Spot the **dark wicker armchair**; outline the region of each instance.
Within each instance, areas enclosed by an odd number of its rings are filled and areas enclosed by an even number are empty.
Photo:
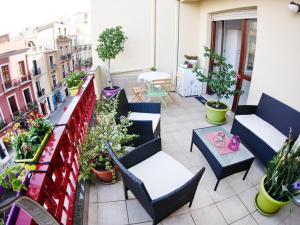
[[[119,167],[123,179],[125,195],[126,199],[128,199],[127,191],[130,190],[135,196],[144,208],[153,219],[153,225],[157,224],[165,218],[184,205],[189,203],[189,207],[191,207],[198,184],[206,168],[202,168],[195,176],[177,161],[161,150],[161,139],[157,138],[146,143],[138,147],[121,158],[119,160],[112,150],[110,145],[107,142],[107,149],[110,155]]]
[[[161,103],[129,103],[124,89],[122,89],[117,96],[116,96],[119,102],[117,110],[117,119],[116,117],[117,123],[121,116],[127,116],[133,123],[128,132],[130,134],[136,134],[140,136],[132,142],[133,146],[138,146],[160,136],[160,119]]]

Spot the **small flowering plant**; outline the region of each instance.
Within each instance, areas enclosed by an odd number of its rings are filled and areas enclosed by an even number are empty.
[[[300,194],[300,135],[297,140],[293,141],[291,137],[287,140],[285,144],[275,157],[271,160],[268,166],[267,171],[265,182],[265,188],[269,195],[274,199],[278,201],[287,201]]]
[[[1,172],[0,177],[0,197],[5,191],[8,192],[17,192],[21,190],[22,189],[26,190],[26,186],[24,184],[23,185],[26,174],[26,171],[24,167],[20,165],[10,165],[5,168],[4,171]]]
[[[30,113],[26,120],[26,124],[27,130],[23,128],[18,122],[13,125],[13,130],[8,132],[3,139],[4,142],[10,144],[16,152],[16,159],[28,159],[33,158],[39,147],[42,141],[47,133],[52,130],[52,125],[49,121],[44,118],[42,114]]]

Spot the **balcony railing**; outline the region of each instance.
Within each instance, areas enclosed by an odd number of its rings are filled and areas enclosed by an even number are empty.
[[[31,76],[29,75],[22,75],[20,79],[22,83],[23,82],[30,81],[31,80]]]
[[[12,88],[19,86],[20,82],[20,80],[18,79],[14,79],[6,81],[5,80],[2,84],[3,86],[3,90],[6,91],[11,89]]]
[[[50,66],[51,72],[55,71],[56,69],[56,64],[51,64]]]
[[[33,76],[37,76],[41,74],[41,68],[36,68],[38,69],[33,69],[32,72]]]
[[[62,55],[60,56],[61,60],[62,61],[67,59],[67,55]]]
[[[89,76],[86,80],[78,95],[74,98],[61,119],[55,128],[41,156],[36,171],[47,171],[43,173],[35,173],[31,178],[26,195],[40,204],[45,207],[48,211],[59,223],[64,224],[71,225],[73,221],[75,199],[79,170],[79,152],[78,145],[83,143],[92,114],[96,99],[93,82],[93,76]],[[24,225],[34,224],[32,219],[25,211],[12,208],[9,218],[12,218],[9,224]]]
[[[10,79],[9,81],[5,81],[4,84],[4,86],[6,90],[12,88],[12,82]]]
[[[45,89],[44,88],[42,89],[37,91],[38,95],[39,98],[45,95]]]
[[[52,91],[56,90],[62,87],[62,83],[60,82],[52,86]]]

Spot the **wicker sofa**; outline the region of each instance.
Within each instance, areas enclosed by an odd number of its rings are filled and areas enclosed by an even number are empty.
[[[232,134],[239,135],[243,143],[248,146],[249,150],[255,154],[258,159],[262,161],[265,166],[267,166],[269,162],[273,157],[281,148],[288,137],[290,128],[292,129],[291,135],[295,138],[299,135],[300,129],[300,114],[297,110],[293,109],[281,102],[263,93],[257,106],[253,105],[244,105],[238,106],[231,131]]]
[[[161,103],[129,103],[124,89],[122,89],[116,97],[119,101],[117,111],[117,119],[116,117],[117,123],[121,116],[128,116],[129,120],[132,121],[132,125],[129,128],[128,132],[131,134],[137,134],[139,137],[132,142],[133,146],[138,146],[160,136],[160,121]]]
[[[188,203],[191,206],[199,182],[206,168],[203,168],[195,175],[166,153],[161,150],[161,139],[157,138],[138,147],[121,158],[119,160],[112,150],[109,144],[107,142],[107,150],[112,158],[119,167],[123,179],[125,195],[126,199],[128,199],[127,191],[130,190],[148,213],[153,219],[153,225],[157,224],[182,206]]]

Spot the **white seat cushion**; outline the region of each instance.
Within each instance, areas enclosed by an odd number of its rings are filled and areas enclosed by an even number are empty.
[[[193,174],[177,161],[163,151],[158,152],[149,158],[134,166],[128,169],[133,174],[143,182],[152,200],[165,195],[177,189],[183,185],[193,177]]]
[[[247,128],[258,137],[271,147],[274,151],[278,152],[282,147],[287,137],[278,130],[273,126],[259,117],[254,114],[249,114],[251,115],[238,115],[234,118],[238,121],[244,126]]]
[[[128,115],[128,119],[130,120],[137,121],[152,121],[152,124],[153,132],[155,131],[160,119],[160,114],[150,113],[142,113],[136,112],[132,112]]]

